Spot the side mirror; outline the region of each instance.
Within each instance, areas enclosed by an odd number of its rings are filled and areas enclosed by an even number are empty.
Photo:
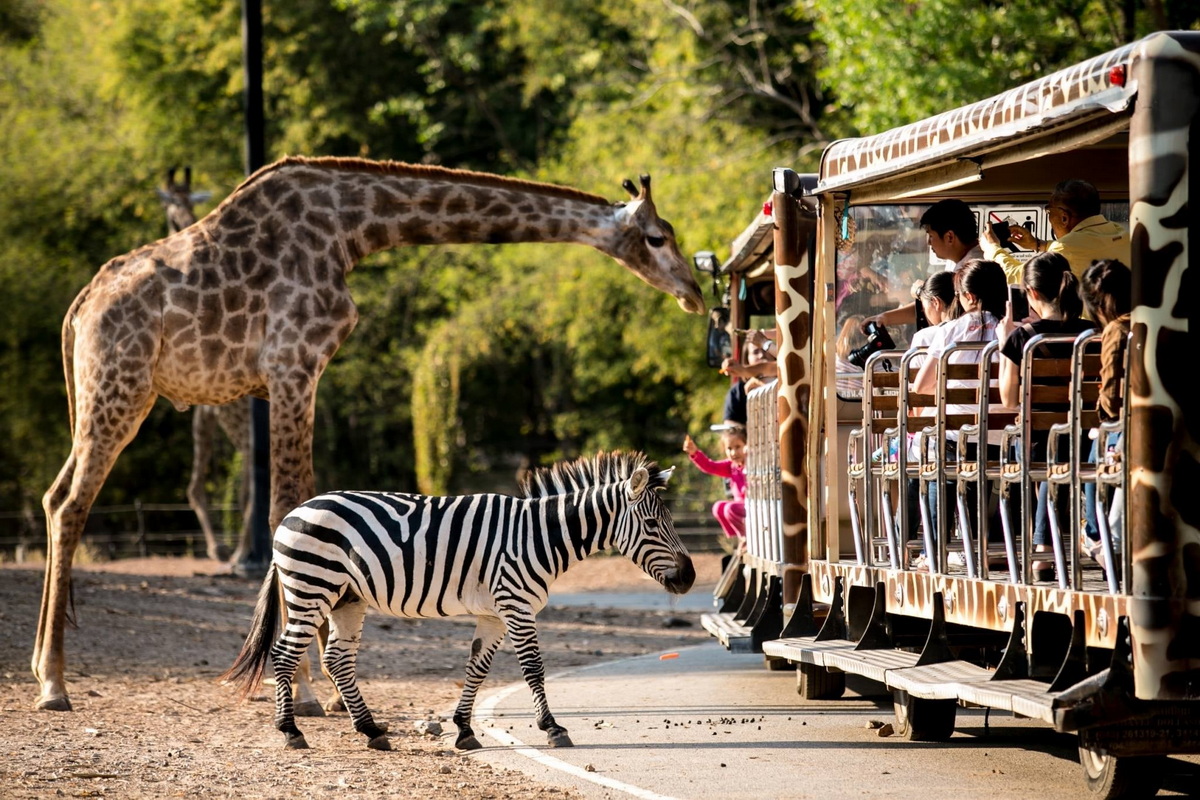
[[[730,316],[730,310],[724,307],[710,308],[707,335],[707,351],[706,355],[708,367],[720,368],[725,359],[732,356],[732,342],[729,330]]]

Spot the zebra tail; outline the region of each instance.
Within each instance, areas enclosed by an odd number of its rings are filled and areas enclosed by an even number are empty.
[[[241,685],[240,695],[244,698],[252,694],[260,684],[267,664],[270,659],[271,649],[277,636],[281,612],[281,592],[276,567],[273,562],[269,568],[260,591],[250,629],[245,642],[233,665],[218,680]]]

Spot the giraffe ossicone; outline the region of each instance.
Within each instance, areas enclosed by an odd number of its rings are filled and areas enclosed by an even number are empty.
[[[565,242],[588,245],[610,256],[650,285],[674,296],[686,311],[702,314],[705,304],[688,262],[680,254],[671,225],[657,215],[646,175],[639,187],[625,184],[633,198],[622,204],[566,187],[444,168],[354,159],[289,157],[257,171],[204,218],[176,233],[107,262],[73,302],[63,324],[63,352],[72,438],[71,454],[43,499],[48,529],[46,575],[32,669],[40,684],[39,709],[70,709],[64,676],[64,634],[70,594],[71,564],[90,509],[118,454],[132,439],[159,395],[177,404],[221,405],[248,395],[270,399],[271,528],[289,511],[313,495],[312,440],[316,387],[323,370],[358,320],[346,277],[359,260],[373,252],[404,245],[451,243]]]

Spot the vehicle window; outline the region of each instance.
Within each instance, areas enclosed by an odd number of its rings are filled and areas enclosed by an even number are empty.
[[[853,355],[869,341],[859,328],[864,317],[912,302],[913,283],[948,266],[930,251],[925,233],[918,223],[928,205],[886,205],[851,207],[844,225],[839,221],[836,267],[836,306],[838,395],[844,398],[861,397],[861,382],[853,376],[861,371],[862,358]],[[897,348],[906,348],[915,329],[911,324],[887,329]]]

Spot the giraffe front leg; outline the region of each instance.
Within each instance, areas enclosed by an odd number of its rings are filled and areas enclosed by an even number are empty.
[[[315,495],[312,459],[312,448],[314,409],[317,376],[302,369],[281,367],[277,373],[267,376],[271,399],[269,420],[270,428],[271,498],[269,517],[270,528],[273,532],[291,510]],[[305,653],[297,663],[294,686],[294,715],[317,717],[325,716],[325,709],[315,693],[312,685],[310,659]],[[326,634],[322,625],[318,649],[320,653]],[[331,703],[335,708],[341,698],[335,698]]]
[[[507,631],[516,649],[524,677],[533,694],[538,727],[547,733],[550,747],[572,747],[573,743],[566,730],[556,722],[548,706],[544,686],[544,669],[537,638],[534,613],[528,607],[509,610],[504,620]]]
[[[463,691],[453,717],[458,730],[455,747],[462,750],[473,750],[481,747],[470,724],[474,703],[478,689],[488,675],[493,657],[505,635],[505,627],[497,617],[481,616],[477,618],[477,624],[471,650],[471,654],[467,664]]]

